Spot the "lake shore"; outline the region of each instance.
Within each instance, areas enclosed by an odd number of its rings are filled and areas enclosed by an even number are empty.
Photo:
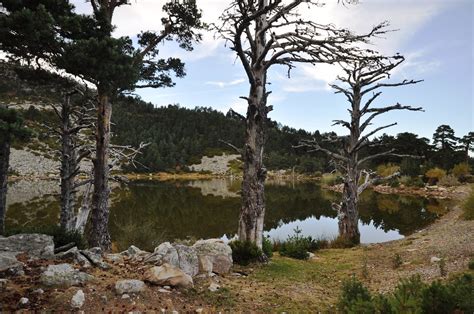
[[[266,312],[335,311],[334,305],[337,301],[343,280],[355,274],[371,291],[382,292],[392,291],[400,278],[405,278],[418,273],[424,281],[443,280],[457,273],[467,271],[469,261],[474,253],[474,245],[472,241],[474,222],[461,219],[462,210],[457,203],[450,211],[431,225],[403,239],[385,243],[359,246],[349,249],[326,249],[316,252],[314,257],[307,261],[296,260],[275,255],[268,265],[254,265],[243,267],[235,265],[229,274],[195,278],[195,288],[164,290],[154,286],[148,287],[144,292],[124,298],[114,293],[113,289],[115,281],[123,279],[143,279],[144,265],[131,262],[111,263],[112,269],[104,270],[97,268],[81,269],[100,279],[77,287],[47,289],[39,284],[39,272],[50,264],[56,264],[61,261],[51,260],[30,261],[23,259],[27,266],[24,275],[8,277],[7,288],[0,292],[4,310],[17,310],[22,308],[17,304],[21,297],[28,297],[31,303],[23,309],[40,310],[71,311],[70,300],[80,287],[86,295],[84,306],[80,309],[86,312],[122,311],[166,311],[214,313],[220,311]],[[463,200],[470,190],[464,187],[456,190],[459,201]],[[444,260],[444,270],[448,275],[442,275],[439,260]],[[209,288],[212,284],[220,286],[218,290],[210,292]],[[400,256],[400,262],[395,268],[394,261],[396,256]],[[40,287],[44,292],[38,294]]]

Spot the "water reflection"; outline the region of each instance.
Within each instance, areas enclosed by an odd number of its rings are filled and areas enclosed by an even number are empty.
[[[221,179],[217,180],[184,182],[166,182],[148,181],[134,182],[126,186],[114,189],[112,195],[110,230],[113,240],[118,249],[122,249],[131,244],[148,249],[165,240],[191,238],[231,237],[236,233],[238,216],[240,205],[239,192],[240,182]],[[323,189],[313,183],[269,182],[266,188],[267,209],[264,232],[274,238],[285,239],[298,225],[304,235],[333,238],[337,233],[336,213],[332,210],[331,203],[339,198],[337,194]],[[447,209],[447,202],[415,197],[377,194],[369,190],[360,197],[360,217],[361,241],[365,243],[386,241],[400,238],[431,223]],[[49,196],[20,203],[10,204],[7,213],[7,227],[44,224],[57,222],[59,211],[58,198]]]

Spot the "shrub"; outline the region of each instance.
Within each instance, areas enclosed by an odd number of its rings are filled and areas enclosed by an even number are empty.
[[[396,172],[400,170],[400,167],[397,165],[391,163],[387,163],[389,164],[379,165],[376,170],[377,174],[383,177],[386,177],[392,175]]]
[[[355,278],[355,276],[352,276],[351,279],[344,281],[342,287],[342,292],[338,302],[338,309],[344,313],[370,313],[374,306],[371,304],[372,298],[368,289],[364,287],[362,283]],[[361,311],[361,309],[365,309],[365,311]]]
[[[251,263],[257,262],[262,255],[262,251],[255,243],[248,241],[242,241],[236,240],[228,243],[232,250],[232,257],[234,262],[240,265],[246,266]]]
[[[474,270],[474,260],[472,257],[468,264],[468,267],[470,270]]]
[[[286,241],[278,243],[279,251],[280,255],[298,259],[308,259],[309,255],[308,251],[315,251],[328,246],[328,241],[323,239],[314,239],[310,236],[306,237],[301,236],[301,231],[298,227],[294,230],[295,234],[288,237]]]
[[[79,232],[75,231],[67,231],[59,226],[55,225],[46,225],[44,226],[30,227],[26,227],[14,229],[7,230],[6,234],[7,236],[16,234],[25,233],[32,233],[45,234],[53,237],[53,241],[56,248],[63,246],[67,244],[74,243],[79,249],[83,249],[87,247],[87,243],[85,239]]]
[[[445,176],[446,176],[446,171],[442,169],[436,167],[436,168],[429,169],[425,174],[425,175],[428,179],[428,183],[432,185],[437,184],[440,179]]]
[[[398,179],[397,178],[393,178],[389,180],[389,183],[388,183],[390,187],[395,188],[399,187],[400,185],[400,183]]]
[[[401,265],[402,267],[403,261],[399,253],[397,253],[393,256],[392,261],[392,265],[394,269],[396,269],[400,267]]]
[[[371,296],[369,292],[358,280],[353,277],[349,280],[344,282],[342,288],[342,292],[338,304],[339,309],[344,313],[459,313],[473,313],[474,309],[474,282],[472,274],[464,274],[447,283],[436,281],[428,285],[422,282],[419,276],[414,276],[410,278],[401,280],[393,293],[385,295],[379,295]]]
[[[262,243],[262,250],[265,255],[269,258],[271,258],[273,255],[273,244],[271,240],[267,237],[264,237]]]
[[[470,193],[468,197],[462,205],[463,213],[463,218],[466,220],[474,220],[474,189],[471,189]]]
[[[456,164],[451,171],[452,175],[456,177],[458,179],[462,181],[469,175],[470,175],[471,169],[468,163],[458,163],[460,164]]]
[[[438,184],[444,186],[448,187],[461,185],[457,178],[453,175],[447,175],[438,180]]]

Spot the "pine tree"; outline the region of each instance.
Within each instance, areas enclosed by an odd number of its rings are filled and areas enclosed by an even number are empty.
[[[25,141],[31,136],[31,131],[24,126],[23,119],[17,111],[12,109],[8,109],[4,107],[0,107],[0,235],[4,235],[5,227],[6,203],[8,171],[9,167],[10,151],[11,145],[14,140]]]

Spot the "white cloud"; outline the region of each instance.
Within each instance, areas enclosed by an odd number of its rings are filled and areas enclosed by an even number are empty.
[[[221,88],[238,85],[246,81],[243,78],[242,79],[238,79],[231,81],[227,82],[221,81],[212,81],[204,82],[206,83],[204,84],[217,86]]]

